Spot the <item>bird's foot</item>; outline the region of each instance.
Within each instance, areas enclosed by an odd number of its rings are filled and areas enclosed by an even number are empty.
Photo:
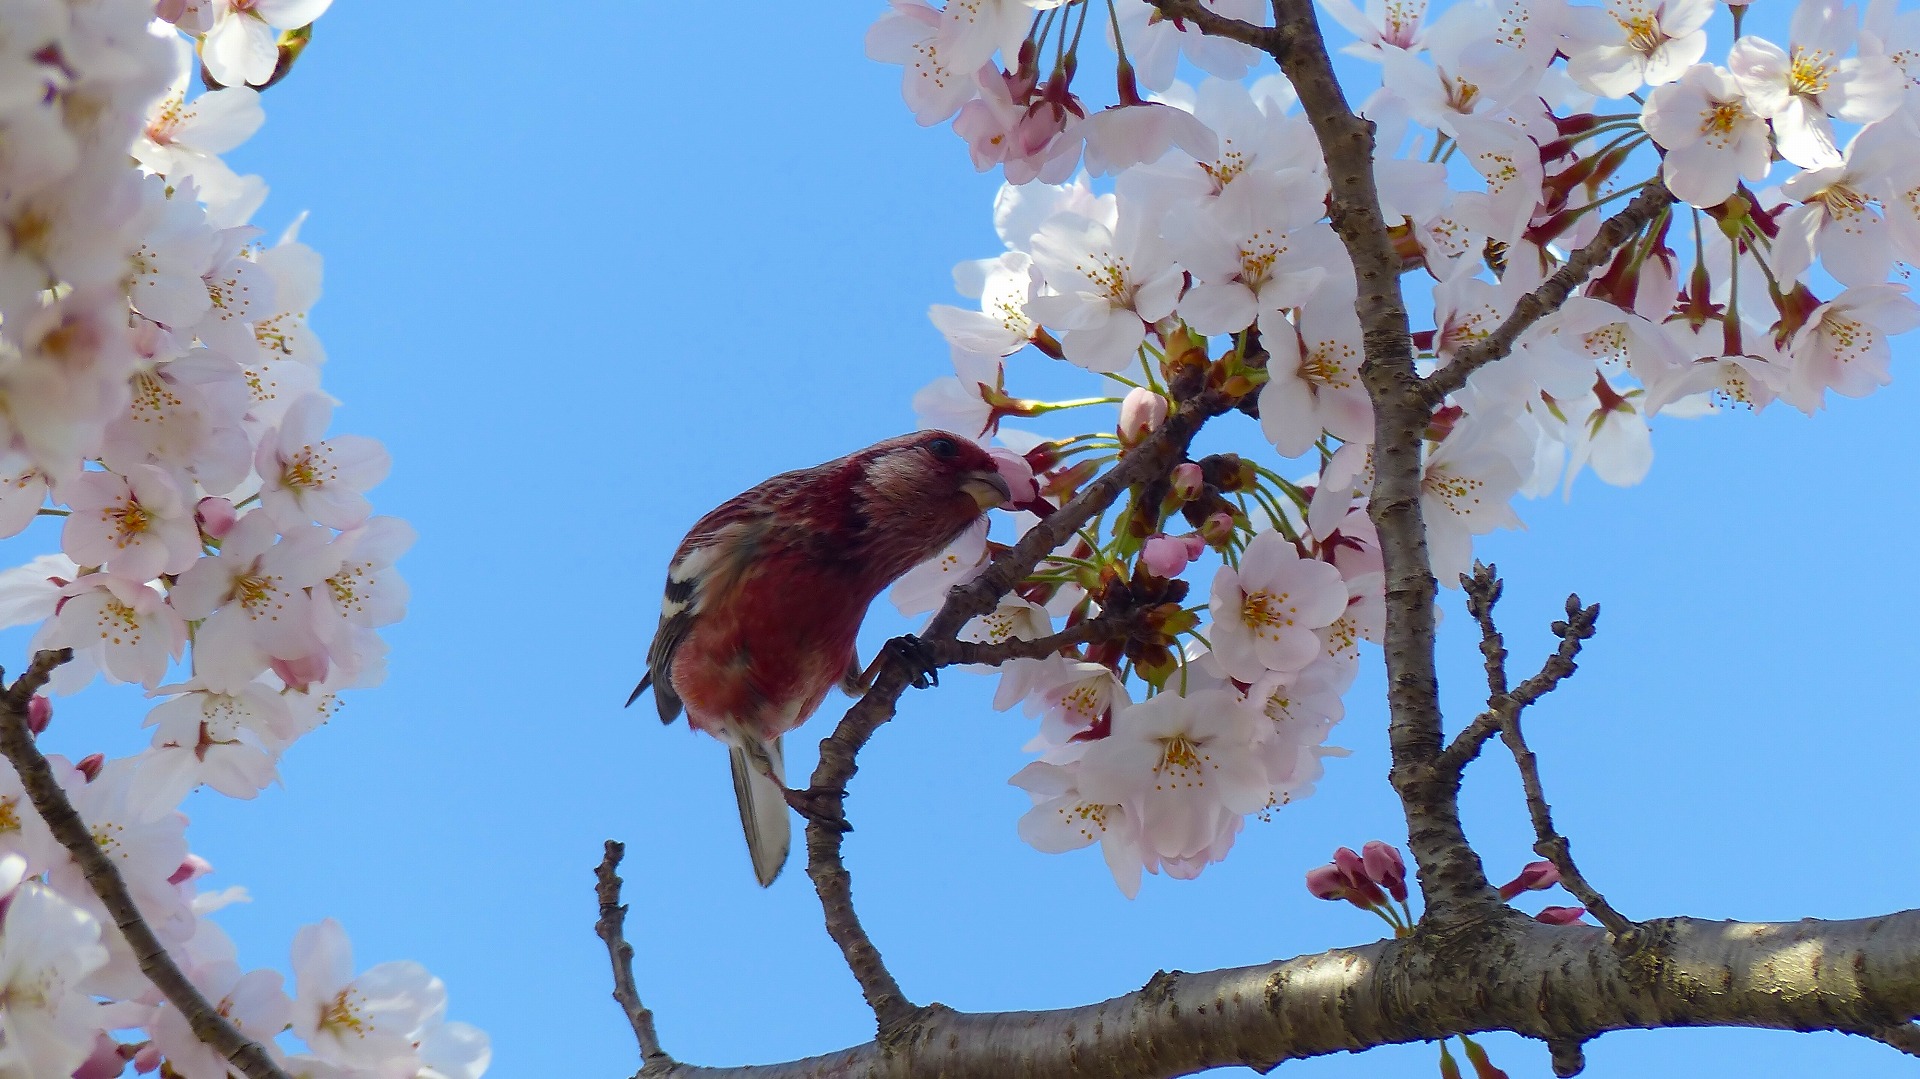
[[[938,664],[930,646],[915,635],[908,634],[889,640],[884,647],[882,655],[890,655],[906,665],[910,673],[910,684],[913,688],[922,690],[938,685]]]
[[[782,787],[785,799],[791,808],[809,821],[842,833],[851,831],[852,827],[845,817],[843,804],[846,793],[843,789],[811,787],[798,789]]]

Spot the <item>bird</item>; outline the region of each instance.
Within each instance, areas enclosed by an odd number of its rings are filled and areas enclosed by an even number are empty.
[[[968,438],[935,429],[899,436],[822,464],[776,475],[715,508],[697,521],[670,558],[657,632],[648,651],[646,672],[626,703],[630,705],[651,686],[662,723],[671,724],[684,708],[690,726],[726,742],[736,798],[755,876],[761,886],[770,886],[785,864],[791,842],[781,737],[813,715],[835,684],[857,697],[869,681],[856,656],[856,638],[867,609],[878,594],[913,567],[939,554],[990,509],[1006,504],[1013,496],[992,455]]]

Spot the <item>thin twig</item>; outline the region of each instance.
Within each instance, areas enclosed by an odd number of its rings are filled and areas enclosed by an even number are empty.
[[[1456,783],[1461,772],[1481,751],[1485,742],[1500,730],[1502,710],[1511,710],[1516,717],[1577,670],[1576,660],[1584,641],[1592,636],[1599,611],[1598,604],[1582,607],[1576,594],[1568,596],[1567,620],[1553,623],[1552,630],[1561,640],[1556,652],[1548,657],[1539,672],[1525,681],[1515,690],[1490,693],[1488,710],[1482,713],[1447,746],[1438,763],[1442,770],[1452,774]],[[1475,590],[1482,588],[1477,575],[1483,569],[1490,577],[1494,568],[1476,565],[1476,577],[1462,577],[1470,608],[1483,630],[1482,652],[1487,653],[1489,639],[1499,643],[1499,635],[1491,621],[1491,599],[1485,601],[1485,615],[1474,609],[1481,601],[1475,597]],[[1499,684],[1505,687],[1504,645],[1496,643],[1502,657]],[[1494,578],[1492,598],[1498,598],[1500,583]],[[1490,666],[1490,688],[1495,676]]]
[[[1033,639],[1011,638],[999,642],[985,643],[949,639],[936,642],[920,640],[922,655],[933,668],[964,664],[997,666],[1016,659],[1043,659],[1078,645],[1126,637],[1130,631],[1133,612],[1129,611],[1117,616],[1098,616],[1048,636]]]
[[[26,719],[30,699],[45,685],[54,669],[72,658],[71,649],[38,651],[27,671],[0,695],[0,752],[11,762],[37,812],[55,837],[80,866],[83,875],[134,952],[141,971],[185,1017],[196,1037],[249,1079],[289,1079],[261,1045],[245,1037],[198,990],[179,969],[138,910],[121,874],[74,808],[36,745]]]
[[[1072,500],[1028,531],[1019,542],[970,582],[956,587],[919,637],[924,646],[937,650],[946,646],[969,620],[992,610],[1004,594],[1093,517],[1110,506],[1127,489],[1173,467],[1183,459],[1194,436],[1206,421],[1234,407],[1238,399],[1211,389],[1181,403],[1161,428],[1130,450],[1109,471],[1092,481]],[[903,993],[858,918],[852,898],[850,876],[840,855],[845,827],[828,812],[810,820],[806,832],[808,872],[821,901],[827,929],[859,985],[884,1037],[901,1028],[918,1011]],[[820,746],[819,764],[810,780],[810,793],[816,802],[836,810],[857,767],[856,756],[878,728],[893,717],[900,695],[920,672],[903,650],[891,650],[879,665],[873,683]]]
[[[1525,798],[1536,835],[1535,852],[1552,863],[1559,874],[1562,886],[1577,898],[1604,926],[1618,937],[1626,937],[1634,931],[1634,924],[1623,916],[1585,880],[1572,859],[1569,841],[1555,829],[1539,775],[1537,757],[1526,745],[1519,723],[1518,708],[1500,708],[1495,710],[1499,718],[1502,738],[1513,756],[1520,771]]]
[[[1271,53],[1281,47],[1276,38],[1277,30],[1221,15],[1204,6],[1197,0],[1149,0],[1165,18],[1194,23],[1204,34],[1240,42]]]
[[[605,844],[603,859],[596,871],[596,893],[599,904],[599,915],[595,928],[608,950],[612,966],[614,986],[612,995],[625,1014],[634,1033],[643,1062],[643,1072],[672,1065],[675,1061],[661,1048],[651,1011],[645,1007],[638,994],[632,971],[634,950],[624,936],[624,922],[628,907],[621,902],[622,880],[617,872],[624,854],[624,844],[609,839]]]
[[[1559,309],[1593,271],[1606,263],[1625,244],[1675,200],[1671,193],[1657,177],[1620,212],[1604,222],[1594,237],[1538,287],[1520,299],[1500,326],[1485,338],[1455,353],[1446,365],[1430,374],[1422,383],[1427,400],[1436,405],[1463,386],[1476,370],[1508,355],[1522,333],[1543,318]]]

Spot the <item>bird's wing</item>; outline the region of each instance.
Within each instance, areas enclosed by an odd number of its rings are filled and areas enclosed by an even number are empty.
[[[741,821],[756,879],[762,887],[769,886],[782,870],[787,859],[791,842],[789,808],[784,795],[784,763],[781,739],[763,742],[749,735],[743,735],[743,745],[730,746],[730,765]]]
[[[752,562],[770,523],[764,514],[742,512],[723,515],[718,510],[701,521],[683,542],[670,564],[661,606],[660,622],[648,654],[646,674],[630,696],[628,706],[651,685],[662,722],[671,723],[681,712],[681,701],[671,685],[672,656],[705,604],[736,589],[744,571]]]

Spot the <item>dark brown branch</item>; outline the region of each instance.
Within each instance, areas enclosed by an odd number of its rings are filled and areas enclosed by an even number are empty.
[[[1240,42],[1277,56],[1278,50],[1283,47],[1274,28],[1261,26],[1218,14],[1196,0],[1149,0],[1167,18],[1190,22],[1206,34]]]
[[[998,666],[1014,659],[1043,659],[1070,648],[1089,643],[1125,638],[1131,629],[1131,612],[1118,617],[1104,615],[1089,619],[1060,632],[1036,639],[1011,638],[1000,642],[988,643],[954,640],[920,641],[925,659],[934,667],[968,664]]]
[[[1211,389],[1180,403],[1161,428],[1126,453],[1112,469],[1092,481],[1072,500],[1037,525],[972,581],[956,587],[919,637],[923,647],[939,650],[954,642],[958,632],[969,620],[993,610],[1000,598],[1088,521],[1111,505],[1127,489],[1170,470],[1185,457],[1188,445],[1206,421],[1235,406],[1237,399]],[[860,922],[852,898],[850,877],[841,856],[843,830],[825,814],[809,821],[806,833],[809,875],[820,898],[827,927],[875,1015],[883,1038],[894,1038],[922,1013],[906,998]],[[901,694],[920,672],[904,652],[895,650],[879,666],[872,685],[821,744],[819,763],[812,777],[810,792],[817,804],[837,808],[857,767],[857,755],[878,728],[893,718]]]
[[[123,878],[72,805],[34,741],[26,719],[29,701],[46,683],[54,669],[72,658],[71,649],[38,651],[27,671],[0,695],[0,751],[13,766],[35,808],[57,841],[69,852],[134,953],[140,969],[187,1020],[196,1037],[221,1055],[232,1067],[250,1079],[289,1079],[262,1047],[239,1032],[187,979],[139,912]]]
[[[622,880],[617,872],[624,854],[624,844],[609,839],[605,844],[603,859],[596,871],[596,893],[600,910],[595,930],[607,947],[612,965],[614,988],[612,997],[621,1007],[633,1031],[643,1062],[643,1070],[664,1068],[675,1062],[661,1047],[651,1011],[645,1007],[638,994],[632,971],[634,950],[624,935],[624,922],[628,907],[621,902]]]
[[[1522,297],[1499,327],[1480,341],[1455,353],[1449,363],[1424,379],[1423,389],[1429,403],[1437,404],[1464,385],[1475,371],[1508,355],[1521,335],[1541,319],[1558,310],[1575,289],[1675,200],[1662,181],[1656,177],[1620,212],[1603,223],[1595,236],[1534,291]]]
[[[1284,1061],[1481,1031],[1506,1030],[1548,1042],[1562,1067],[1578,1064],[1578,1044],[1606,1031],[1691,1026],[1736,1026],[1789,1030],[1890,1031],[1901,1015],[1920,1014],[1920,910],[1861,920],[1745,923],[1679,918],[1647,922],[1625,943],[1595,926],[1552,927],[1501,906],[1470,940],[1424,935],[1247,967],[1200,973],[1161,973],[1140,990],[1099,1003],[1051,1011],[972,1014],[932,1008],[898,1035],[803,1060],[760,1066],[708,1068],[677,1064],[653,1074],[676,1079],[903,1079],[922,1075],[950,1079],[1162,1079],[1235,1064],[1267,1070]]]

